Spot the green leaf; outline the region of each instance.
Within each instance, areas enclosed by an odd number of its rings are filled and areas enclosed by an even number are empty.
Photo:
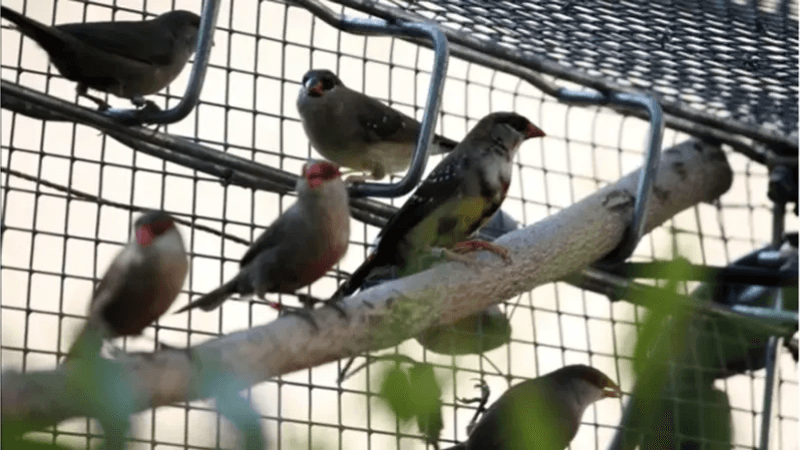
[[[412,398],[412,390],[408,377],[404,371],[395,365],[386,373],[381,384],[379,396],[387,401],[391,409],[401,421],[406,421],[414,417],[414,413],[415,407]]]

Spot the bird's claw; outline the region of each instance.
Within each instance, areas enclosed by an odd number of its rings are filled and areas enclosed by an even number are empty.
[[[480,415],[486,411],[486,407],[490,394],[490,390],[484,379],[480,378],[475,386],[476,388],[480,388],[481,392],[480,397],[470,399],[462,398],[456,398],[461,403],[467,404],[474,403],[479,403],[479,404],[474,415],[467,426],[467,431],[470,435],[475,426]]]
[[[479,250],[486,250],[494,253],[503,258],[505,262],[509,265],[513,263],[513,259],[511,258],[509,250],[504,247],[486,241],[472,240],[457,243],[451,250],[454,253],[461,254]]]
[[[342,319],[346,319],[348,318],[347,314],[345,310],[341,305],[341,296],[334,296],[324,301],[325,306],[331,307],[337,311]]]
[[[311,325],[315,330],[315,331],[319,331],[320,329],[316,321],[311,314],[311,310],[307,308],[303,307],[294,307],[283,305],[279,303],[275,302],[268,302],[268,305],[275,309],[279,311],[279,316],[296,315]]]

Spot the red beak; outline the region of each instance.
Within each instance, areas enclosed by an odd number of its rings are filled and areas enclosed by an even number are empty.
[[[323,95],[323,89],[322,84],[323,83],[319,82],[309,87],[307,87],[307,93],[318,97]]]
[[[529,123],[527,129],[527,138],[543,137],[546,136],[545,132],[536,126],[531,123]]]

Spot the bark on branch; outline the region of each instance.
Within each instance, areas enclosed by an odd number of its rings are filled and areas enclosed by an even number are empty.
[[[495,255],[483,252],[476,257],[481,264],[446,263],[419,274],[382,284],[345,299],[344,306],[349,318],[345,320],[332,308],[314,310],[313,317],[321,329],[317,332],[300,318],[288,316],[262,326],[230,334],[194,347],[189,351],[171,350],[135,355],[120,364],[129,377],[137,410],[210,396],[215,392],[208,382],[208,369],[228,375],[245,385],[252,385],[277,375],[315,366],[369,350],[377,350],[395,345],[438,323],[450,323],[540,285],[554,281],[583,268],[605,255],[619,244],[632,211],[639,170],[585,199],[535,224],[503,236],[494,242],[510,249],[514,263],[507,265]],[[724,154],[718,147],[692,140],[664,151],[646,221],[648,232],[681,211],[700,203],[713,201],[728,190],[732,181],[732,173]],[[7,372],[2,375],[2,419],[7,423],[22,421],[48,425],[76,416],[96,416],[96,407],[77,401],[82,396],[68,381],[67,368],[27,373]]]

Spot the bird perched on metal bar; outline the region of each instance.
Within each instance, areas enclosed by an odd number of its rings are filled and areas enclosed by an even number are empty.
[[[93,101],[102,109],[110,107],[103,99],[87,94],[90,88],[129,99],[137,106],[154,103],[143,100],[143,96],[158,92],[172,82],[181,72],[196,48],[200,17],[192,12],[180,10],[168,12],[150,20],[80,23],[65,24],[49,26],[18,13],[6,7],[1,7],[1,15],[16,25],[20,32],[34,40],[47,52],[51,62],[63,77],[78,83],[77,94]]]
[[[415,260],[439,247],[450,258],[463,260],[463,256],[455,254],[478,249],[493,251],[508,259],[507,250],[485,241],[469,241],[470,236],[492,217],[505,199],[512,177],[512,160],[521,143],[526,139],[544,136],[544,132],[521,115],[511,112],[499,112],[490,114],[481,119],[458,146],[440,162],[381,231],[376,250],[337,291],[333,299],[355,292],[376,268],[389,265],[398,266],[400,276],[417,271]]]
[[[297,101],[297,107],[305,131],[313,147],[324,157],[343,166],[368,173],[374,179],[381,179],[387,174],[403,171],[409,167],[421,126],[419,122],[367,95],[350,89],[330,70],[309,70],[304,76]],[[456,148],[457,142],[435,134],[429,155],[444,153]],[[349,181],[365,180],[369,177],[350,177]]]
[[[564,450],[576,435],[585,409],[593,403],[604,398],[620,398],[622,393],[618,385],[597,369],[584,365],[570,365],[532,380],[525,381],[510,388],[484,412],[482,417],[472,428],[466,441],[448,449],[451,450]]]
[[[133,238],[115,258],[94,292],[90,305],[88,322],[69,351],[68,359],[97,356],[102,345],[102,340],[122,336],[137,336],[145,328],[167,311],[180,291],[188,270],[188,262],[182,238],[175,226],[173,217],[163,211],[152,211],[144,214],[135,221]]]
[[[177,311],[178,313],[197,307],[207,311],[214,309],[233,294],[248,295],[254,294],[263,299],[266,293],[284,293],[291,294],[319,279],[343,257],[349,245],[350,221],[347,190],[338,167],[327,161],[305,163],[296,187],[298,194],[298,200],[271,224],[250,247],[241,260],[239,273],[226,283]]]

